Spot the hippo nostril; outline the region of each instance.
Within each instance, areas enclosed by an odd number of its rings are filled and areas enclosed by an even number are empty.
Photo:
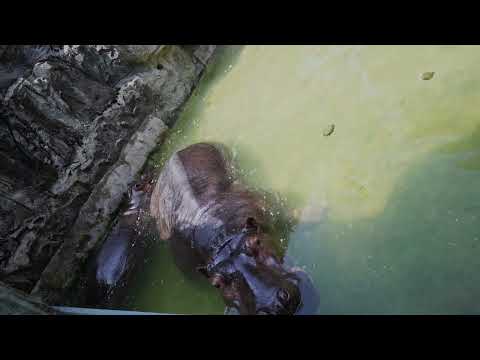
[[[290,295],[288,291],[285,289],[279,289],[277,293],[277,297],[281,302],[283,305],[287,304],[290,299]]]

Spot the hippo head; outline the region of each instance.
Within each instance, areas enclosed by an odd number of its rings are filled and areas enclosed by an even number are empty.
[[[208,277],[212,285],[220,290],[228,307],[241,314],[296,314],[305,313],[304,298],[312,299],[312,294],[316,296],[315,290],[307,275],[302,271],[287,268],[268,245],[270,240],[266,234],[262,234],[254,218],[248,218],[242,231],[227,238],[218,249],[208,265],[198,270]]]

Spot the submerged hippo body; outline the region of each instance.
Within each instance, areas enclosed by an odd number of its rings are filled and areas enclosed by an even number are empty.
[[[117,307],[123,303],[130,279],[145,256],[146,244],[143,234],[138,233],[140,228],[138,224],[142,210],[142,206],[146,200],[145,184],[139,183],[129,190],[128,204],[122,210],[115,224],[90,264],[89,269],[87,299],[87,304],[92,306]]]
[[[269,227],[265,215],[266,205],[260,195],[234,183],[227,158],[219,147],[211,144],[200,143],[188,147],[174,154],[165,165],[158,178],[150,200],[150,214],[155,220],[161,240],[170,240],[173,247],[182,249],[182,257],[190,259],[192,267],[208,278],[211,284],[220,289],[228,307],[241,314],[293,314],[314,312],[317,304],[315,300],[307,311],[304,305],[316,298],[316,293],[306,273],[289,269],[283,265],[283,260],[274,250],[275,239],[269,234]],[[308,302],[303,301],[304,296],[308,296]]]

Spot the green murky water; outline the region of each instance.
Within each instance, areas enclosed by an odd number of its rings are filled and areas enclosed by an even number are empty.
[[[310,273],[321,294],[320,314],[480,314],[480,103],[480,46],[247,46],[225,48],[196,91],[166,143],[151,160],[159,164],[175,150],[198,141],[223,142],[233,149],[249,183],[260,188],[276,191],[286,197],[299,223],[290,236],[287,254]],[[223,301],[209,285],[190,282],[177,270],[166,247],[162,246],[143,274],[132,307],[138,310],[181,313],[218,314],[223,312]]]

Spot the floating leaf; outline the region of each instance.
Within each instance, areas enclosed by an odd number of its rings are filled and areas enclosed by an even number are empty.
[[[435,73],[436,72],[424,72],[421,77],[423,81],[424,80],[428,80],[432,79]]]
[[[336,125],[332,124],[330,125],[324,130],[323,135],[325,136],[329,136],[334,132],[335,126]]]

